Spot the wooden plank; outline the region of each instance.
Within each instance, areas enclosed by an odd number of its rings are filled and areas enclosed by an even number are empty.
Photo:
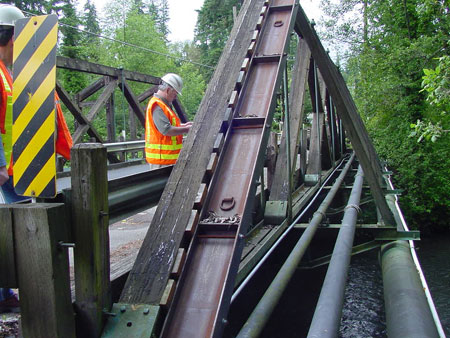
[[[175,288],[176,284],[175,280],[171,279],[169,279],[165,288],[159,305],[164,309],[168,309],[173,299],[175,292]]]
[[[306,128],[303,128],[301,134],[300,155],[300,169],[299,173],[298,182],[299,184],[304,182],[304,177],[306,173],[306,168],[307,148],[307,132]]]
[[[249,58],[245,58],[241,66],[241,70],[245,72],[247,72],[249,68],[250,63],[250,59]]]
[[[214,142],[213,151],[217,153],[220,153],[222,149],[224,142],[224,135],[223,133],[219,133],[217,136],[215,141]]]
[[[217,166],[218,161],[218,157],[217,153],[212,153],[210,159],[210,160],[208,163],[206,173],[209,179],[212,177]]]
[[[82,90],[78,93],[75,96],[76,101],[79,103],[85,100],[94,94],[105,86],[108,82],[109,77],[105,76],[95,81],[90,85]]]
[[[108,84],[102,93],[91,108],[86,119],[88,123],[86,124],[80,124],[76,130],[73,134],[73,143],[79,143],[84,134],[90,129],[91,123],[101,109],[109,99],[113,93],[116,85],[117,85],[117,81],[115,80]]]
[[[266,161],[267,171],[267,187],[270,191],[272,188],[276,167],[277,159],[279,150],[278,149],[277,139],[278,137],[276,133],[275,132],[271,132],[269,138],[267,149]]]
[[[115,100],[114,95],[111,95],[108,101],[106,102],[105,106],[107,122],[107,128],[108,142],[115,142],[116,140],[115,113]],[[109,78],[106,80],[109,81]]]
[[[229,101],[229,107],[233,109],[234,109],[237,103],[239,96],[237,91],[235,89],[231,94]]]
[[[305,41],[300,38],[296,53],[296,59],[292,73],[292,79],[289,97],[290,130],[291,168],[291,172],[295,173],[296,160],[300,142],[300,136],[303,125],[304,107],[306,83],[308,78],[310,59],[310,51]],[[286,201],[289,191],[289,186],[287,176],[287,163],[286,140],[285,130],[283,130],[280,143],[280,147],[275,169],[275,173],[273,177],[273,182],[270,193],[269,200],[282,200]]]
[[[251,41],[257,41],[259,34],[259,30],[254,30],[253,35]]]
[[[207,194],[207,185],[203,183],[201,184],[194,202],[194,209],[201,210],[205,201]]]
[[[87,125],[88,127],[87,132],[91,137],[95,138],[97,142],[103,143],[102,137],[100,135],[90,123],[87,119],[82,113],[80,109],[71,100],[69,95],[60,84],[56,81],[56,90],[60,98],[60,99],[69,110],[72,114],[77,122],[81,125]],[[75,138],[73,143],[76,143]]]
[[[180,275],[186,259],[186,250],[182,248],[180,248],[179,250],[178,248],[178,253],[175,260],[174,265],[173,265],[170,277],[173,279],[177,279]]]
[[[240,91],[244,83],[246,77],[246,73],[244,71],[240,71],[238,78],[236,82],[236,88],[239,92]]]
[[[105,318],[103,314],[103,309],[110,309],[111,305],[110,285],[109,242],[108,190],[106,153],[106,149],[103,145],[92,143],[74,145],[72,152],[72,210],[73,230],[76,247],[74,251],[75,281],[76,300],[75,305],[77,312],[77,330],[87,337],[99,337],[102,330]]]
[[[310,138],[310,143],[307,169],[306,171],[306,175],[317,175],[317,179],[321,173],[321,147],[320,147],[322,136],[322,130],[321,126],[323,125],[324,115],[323,113],[314,113],[311,127]]]
[[[192,210],[185,231],[187,235],[191,236],[194,234],[196,227],[197,226],[200,214],[197,210]]]
[[[57,56],[56,64],[58,68],[66,69],[95,74],[107,76],[114,77],[118,79],[123,77],[124,79],[139,82],[151,84],[160,84],[160,78],[149,75],[111,67],[93,63],[86,61],[78,59],[73,59],[61,56]]]
[[[15,263],[14,244],[13,239],[12,216],[12,209],[10,205],[6,205],[0,204],[0,276],[0,285],[3,287],[17,288],[17,284]]]
[[[247,54],[250,58],[252,56],[255,50],[256,43],[255,42],[251,42],[247,50]]]
[[[112,95],[116,86],[117,86],[117,80],[112,80],[114,81],[109,82],[106,87],[102,93],[98,98],[91,109],[90,110],[87,116],[87,119],[91,122],[92,122],[106,102]]]
[[[332,167],[331,150],[331,139],[330,128],[329,124],[330,122],[329,118],[324,118],[324,122],[322,126],[321,137],[321,151],[322,165],[322,169],[326,170]],[[321,73],[318,70],[318,80],[320,96],[321,101],[321,105],[323,108],[323,112],[329,117],[328,110],[325,109],[326,105],[327,99],[329,95]]]
[[[60,241],[66,242],[68,238],[69,224],[65,216],[65,204],[29,204],[14,206],[14,229],[17,270],[20,292],[21,324],[24,337],[75,337],[75,326],[70,291],[68,250],[58,245]]]
[[[228,106],[228,101],[230,94],[233,90],[242,64],[239,60],[244,58],[254,30],[262,4],[262,0],[250,0],[243,3],[236,21],[224,50],[198,110],[192,127],[163,193],[141,249],[121,295],[121,302],[130,303],[159,304],[170,274],[171,264],[175,258],[191,214],[195,198],[205,173],[215,141],[222,123],[222,118]]]
[[[388,225],[394,225],[395,221],[386,201],[381,188],[382,177],[380,163],[373,144],[370,139],[363,122],[358,113],[354,102],[343,78],[337,68],[333,63],[323,47],[315,31],[311,26],[301,6],[299,6],[295,25],[295,29],[307,42],[313,57],[317,63],[329,91],[337,108],[337,112],[341,118],[349,139],[364,171],[365,177],[371,188],[371,191],[384,221]]]

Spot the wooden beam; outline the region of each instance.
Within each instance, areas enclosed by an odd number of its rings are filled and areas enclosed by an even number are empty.
[[[106,102],[111,96],[112,95],[117,84],[117,80],[110,81],[102,93],[99,97],[95,102],[93,106],[90,110],[87,116],[88,122],[92,122],[99,112],[104,106]]]
[[[324,113],[319,113],[315,112],[313,115],[313,119],[311,127],[310,138],[310,143],[308,161],[306,172],[307,175],[315,175],[319,180],[321,173],[322,169],[321,152],[321,141],[323,137],[322,128],[324,121]],[[312,178],[310,182],[314,183]]]
[[[76,300],[75,305],[77,313],[77,332],[84,337],[99,337],[106,319],[103,312],[104,308],[109,311],[111,304],[110,268],[109,235],[108,229],[109,221],[106,149],[103,145],[92,143],[76,144],[72,149],[72,212],[73,230],[76,247],[74,251],[75,281]]]
[[[14,242],[13,237],[13,226],[12,221],[13,221],[11,205],[0,204],[0,276],[0,285],[3,287],[17,288],[17,284],[15,264]]]
[[[311,26],[306,15],[300,5],[297,15],[295,29],[307,42],[313,57],[316,62],[323,76],[327,87],[337,108],[337,112],[342,120],[345,129],[360,163],[364,171],[366,179],[371,188],[371,191],[385,223],[389,225],[396,224],[393,216],[388,206],[381,188],[382,177],[380,163],[374,147],[370,139],[366,129],[358,113],[354,102],[343,78],[337,68],[333,63],[323,47],[315,31]]]
[[[146,83],[151,84],[160,84],[160,78],[149,75],[111,67],[93,63],[86,61],[78,59],[73,59],[61,56],[57,56],[56,64],[58,68],[66,69],[100,75],[113,77],[117,79],[123,78],[127,80]]]
[[[304,105],[306,83],[308,75],[310,60],[310,51],[305,41],[301,38],[297,47],[296,59],[292,73],[292,79],[289,97],[290,129],[290,141],[292,172],[294,174],[300,139],[301,129],[303,125]],[[279,154],[277,159],[275,173],[271,187],[269,200],[282,200],[286,201],[289,190],[286,167],[287,159],[285,133],[284,129],[281,137]]]
[[[195,198],[205,173],[228,103],[229,96],[235,86],[235,81],[239,74],[241,64],[251,40],[253,31],[258,19],[263,0],[248,0],[242,5],[238,18],[232,30],[228,41],[204,96],[197,113],[193,124],[179,157],[166,186],[138,256],[121,295],[121,302],[135,304],[140,303],[157,305],[164,291],[176,256],[194,205]]]
[[[13,210],[14,216],[14,231],[17,271],[20,293],[21,321],[22,332],[24,337],[75,337],[75,330],[74,315],[71,300],[69,273],[69,264],[68,249],[59,244],[68,240],[70,227],[65,215],[66,210],[64,204],[43,204],[15,205]]]
[[[107,101],[105,105],[106,114],[107,122],[107,136],[108,142],[115,142],[116,140],[116,128],[115,124],[116,120],[115,115],[115,99],[114,95],[111,95],[109,99]],[[109,82],[114,80],[108,77],[105,81]]]
[[[101,78],[92,83],[92,84],[85,88],[75,95],[75,98],[77,102],[81,102],[85,100],[89,97],[96,93],[96,92],[104,87],[108,81],[109,77],[105,76]]]
[[[102,139],[100,135],[90,123],[87,118],[83,115],[81,111],[72,101],[69,95],[57,81],[56,85],[56,89],[60,99],[69,110],[80,125],[87,125],[88,127],[87,132],[90,136],[95,138],[98,142],[103,143]],[[74,143],[76,143],[80,140],[81,136],[74,136]]]

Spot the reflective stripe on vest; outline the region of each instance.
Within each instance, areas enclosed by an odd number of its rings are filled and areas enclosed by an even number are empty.
[[[147,107],[146,118],[145,153],[147,162],[153,164],[175,164],[182,146],[182,135],[174,136],[166,136],[160,133],[153,122],[152,110],[156,104],[162,109],[165,115],[169,120],[172,126],[180,126],[181,122],[177,115],[160,99],[156,97],[152,97]]]
[[[4,64],[0,60],[0,74],[2,82],[2,87],[3,93],[2,101],[0,109],[0,131],[2,135],[2,141],[6,163],[6,167],[10,175],[12,174],[10,168],[12,153],[12,126],[13,114],[12,97],[12,93],[11,86],[12,80]]]

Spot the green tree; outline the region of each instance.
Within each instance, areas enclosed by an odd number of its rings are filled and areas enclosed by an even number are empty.
[[[223,1],[219,0],[205,0],[205,1],[202,7],[198,12],[198,16],[195,31],[194,41],[198,46],[201,52],[201,62],[211,66],[215,66],[219,59],[233,25],[233,7],[235,6],[239,10],[241,1],[237,0],[227,0]],[[208,82],[213,70],[205,69],[205,78]]]
[[[422,69],[436,69],[437,63],[436,59],[448,54],[449,10],[449,0],[428,1],[410,0],[405,1],[341,0],[334,5],[327,0],[321,1],[330,17],[320,32],[328,31],[327,39],[330,46],[342,46],[342,42],[347,42],[343,56],[343,71],[362,117],[375,144],[378,152],[396,172],[395,179],[398,187],[406,190],[401,199],[401,204],[410,224],[417,227],[433,227],[448,228],[447,222],[450,205],[448,198],[450,187],[448,180],[448,169],[450,165],[448,153],[449,143],[448,138],[442,139],[439,144],[418,144],[416,140],[408,137],[411,131],[409,126],[432,116],[432,109],[422,88]]]

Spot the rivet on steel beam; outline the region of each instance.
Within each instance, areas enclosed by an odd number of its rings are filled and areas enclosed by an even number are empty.
[[[228,324],[228,320],[226,318],[222,318],[222,322],[224,325]]]
[[[109,215],[107,212],[101,211],[99,213],[101,217],[105,217]]]
[[[241,234],[238,235],[239,239],[241,239],[241,240],[245,238],[245,235],[241,233]]]
[[[149,308],[145,308],[143,312],[144,315],[148,315],[150,311]]]
[[[125,306],[121,306],[120,309],[120,310],[122,313],[126,312],[126,307]]]

